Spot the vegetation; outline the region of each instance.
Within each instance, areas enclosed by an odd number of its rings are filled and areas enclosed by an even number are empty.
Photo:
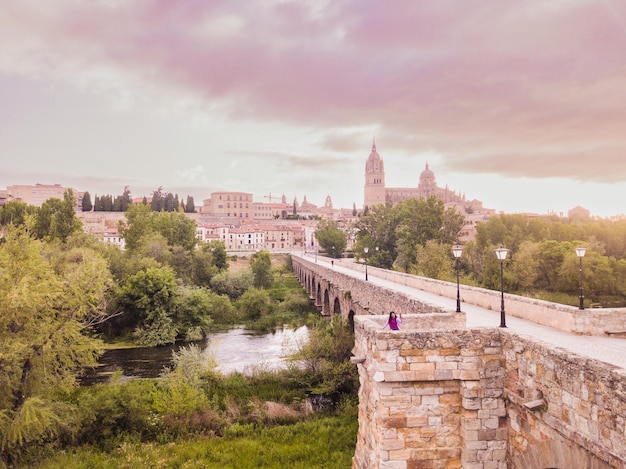
[[[531,218],[521,215],[507,215],[501,214],[477,225],[476,239],[465,244],[463,256],[460,260],[460,273],[463,283],[494,289],[500,289],[500,265],[493,251],[500,246],[508,248],[510,252],[505,262],[504,281],[506,291],[572,305],[578,305],[580,259],[576,257],[575,248],[580,245],[587,249],[582,270],[586,303],[606,306],[626,306],[626,220],[572,220],[553,217]],[[365,255],[364,248],[368,247],[367,260],[371,266],[388,268],[428,277],[451,281],[455,279],[454,261],[451,250],[461,232],[462,218],[451,209],[444,210],[442,202],[432,198],[427,200],[408,200],[392,207],[391,204],[373,207],[356,225],[357,233],[356,254],[363,259]]]
[[[347,246],[347,241],[345,232],[339,228],[337,222],[330,220],[322,220],[318,222],[315,234],[319,244],[330,257],[335,258],[340,258]]]
[[[152,462],[155,454],[169,455],[175,441],[179,452],[170,457],[206,467],[213,460],[222,467],[235,459],[240,464],[275,466],[287,462],[291,466],[345,467],[350,461],[356,436],[355,391],[357,383],[355,367],[349,364],[350,347],[340,345],[351,339],[350,327],[340,321],[328,324],[319,315],[292,274],[288,255],[278,262],[266,252],[258,253],[247,262],[230,260],[237,268],[230,270],[223,243],[207,243],[196,249],[195,233],[187,219],[178,212],[150,212],[144,205],[130,206],[122,228],[130,246],[124,251],[97,242],[82,231],[73,211],[67,210],[75,202],[70,192],[64,201],[45,203],[40,210],[13,203],[0,210],[3,237],[0,246],[0,372],[0,467],[36,466],[47,467],[124,467],[129,457],[139,464]],[[279,373],[258,369],[253,376],[217,374],[211,360],[207,361],[192,344],[183,348],[173,357],[174,367],[157,379],[122,382],[116,377],[109,383],[84,388],[77,385],[82,369],[94,365],[103,346],[99,336],[111,340],[134,340],[135,344],[153,345],[201,339],[215,327],[243,322],[267,330],[277,326],[309,324],[312,342],[297,353],[292,367]],[[343,406],[311,414],[309,396],[322,394]],[[272,438],[279,438],[259,461],[258,444],[268,444]],[[40,462],[44,455],[51,456],[49,465]]]

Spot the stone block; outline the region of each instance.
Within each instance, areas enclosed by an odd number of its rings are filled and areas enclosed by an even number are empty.
[[[454,370],[453,373],[454,379],[467,380],[477,380],[480,378],[480,374],[478,370]]]
[[[426,406],[430,406],[439,405],[439,396],[435,395],[431,396],[427,395],[423,396],[422,397],[422,405]]]
[[[404,416],[391,416],[383,418],[381,423],[383,428],[402,428],[407,426],[407,418]]]
[[[411,428],[420,427],[424,427],[428,425],[428,417],[426,416],[407,416],[406,423],[406,427]]]
[[[478,398],[463,398],[462,401],[462,405],[465,409],[476,410],[481,409],[481,400]]]
[[[387,451],[403,450],[407,447],[404,441],[400,439],[387,439],[385,440],[381,440],[379,447],[381,449]]]
[[[449,380],[454,378],[453,370],[436,370],[434,375],[434,379],[437,380]]]
[[[481,428],[481,420],[479,419],[461,419],[461,424],[463,429],[468,430],[477,430]]]

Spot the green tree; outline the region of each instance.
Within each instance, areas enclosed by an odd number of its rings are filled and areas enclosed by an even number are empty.
[[[184,214],[183,212],[175,211],[171,212],[153,213],[151,216],[152,226],[153,230],[164,236],[170,246],[180,246],[187,250],[191,250],[197,245],[196,229],[196,225],[195,221]]]
[[[195,206],[194,199],[192,196],[188,195],[186,201],[184,209],[186,213],[195,213]]]
[[[451,244],[455,242],[463,225],[464,220],[463,216],[450,209],[446,211],[443,202],[439,199],[433,196],[427,199],[409,199],[401,202],[393,209],[398,213],[399,223],[396,228],[397,238],[397,248],[398,254],[393,266],[408,273],[414,267],[416,250],[417,246],[425,246],[428,240],[435,240],[443,244]]]
[[[139,205],[131,205],[125,214],[126,218],[126,221],[120,220],[118,223],[118,231],[125,241],[125,247],[130,251],[137,249],[140,245],[140,239],[152,231],[152,226],[150,214],[150,206],[143,204]]]
[[[0,346],[0,421],[1,453],[5,462],[13,457],[25,446],[57,431],[60,418],[50,399],[55,391],[75,386],[78,373],[85,367],[94,365],[100,344],[86,334],[93,324],[105,320],[105,293],[112,283],[105,261],[92,250],[84,248],[62,251],[62,258],[51,258],[53,252],[45,253],[45,244],[31,238],[23,230],[9,229],[5,232],[5,242],[0,245]]]
[[[171,268],[167,267],[159,267],[141,271],[129,278],[123,286],[119,300],[120,305],[123,309],[125,315],[130,316],[130,323],[135,326],[135,335],[139,344],[147,346],[154,346],[172,343],[177,339],[178,329],[172,318],[172,314],[175,310],[177,298],[177,287],[176,278]]]
[[[212,240],[207,243],[208,247],[213,255],[213,260],[214,264],[220,271],[228,269],[228,259],[225,244],[223,241],[216,240]]]
[[[265,289],[251,288],[242,295],[238,302],[241,313],[244,318],[251,320],[257,320],[268,314],[272,311],[272,305],[269,293]]]
[[[416,261],[414,269],[412,273],[425,277],[444,280],[453,280],[455,272],[451,258],[451,245],[447,244],[442,244],[435,240],[428,240],[424,246],[417,246],[416,253]]]
[[[152,211],[158,212],[164,210],[164,194],[161,185],[157,190],[153,192],[152,198],[150,203],[150,207]]]
[[[87,191],[83,194],[82,201],[82,211],[85,212],[89,212],[93,209],[93,205],[91,199],[90,193]]]
[[[75,214],[75,202],[72,189],[68,189],[64,194],[63,200],[52,198],[46,200],[38,210],[34,213],[34,220],[30,227],[30,231],[37,239],[58,240],[65,242],[68,237],[73,233],[81,230],[82,225]]]
[[[234,272],[222,271],[212,277],[210,283],[212,290],[219,294],[226,295],[231,299],[235,300],[245,293],[246,290],[253,286],[253,276],[251,272],[241,270],[243,271]]]
[[[330,257],[335,258],[340,258],[347,246],[347,238],[345,232],[339,228],[336,222],[331,220],[323,220],[318,222],[315,234],[319,244]]]
[[[250,265],[253,276],[253,285],[257,288],[268,288],[272,286],[273,280],[273,276],[271,262],[271,257],[268,251],[260,251],[253,254],[250,259]]]
[[[398,217],[398,212],[393,209],[392,204],[388,203],[384,205],[376,205],[365,215],[358,222],[355,227],[357,231],[357,242],[355,250],[359,258],[364,258],[364,248],[369,247],[368,261],[372,266],[384,268],[388,269],[392,267],[397,255],[397,238],[396,229],[401,220]]]
[[[180,336],[187,340],[199,340],[206,337],[213,322],[209,312],[213,306],[212,298],[214,295],[210,290],[194,287],[182,287],[178,289],[177,304],[175,312],[174,320],[177,326]]]
[[[0,226],[12,225],[17,227],[24,226],[28,215],[32,214],[36,211],[36,207],[30,206],[24,202],[14,201],[10,201],[0,208]]]

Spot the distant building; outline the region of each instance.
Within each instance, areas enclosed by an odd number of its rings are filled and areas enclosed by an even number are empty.
[[[84,192],[80,192],[75,189],[63,187],[59,184],[37,184],[33,185],[18,185],[8,186],[6,191],[7,195],[5,201],[19,201],[34,206],[41,207],[46,200],[53,198],[63,200],[64,194],[68,189],[72,189],[75,202],[75,206],[76,210],[82,210],[82,199]]]
[[[590,219],[590,211],[580,206],[576,206],[568,211],[568,218],[573,219],[586,219],[586,220]]]
[[[224,192],[215,192],[211,193],[210,198],[203,201],[203,205],[198,208],[198,212],[203,215],[219,218],[225,218],[243,220],[252,220],[254,212],[253,197],[252,193],[223,191]]]
[[[470,201],[466,200],[465,194],[461,194],[446,187],[438,187],[435,175],[427,163],[419,178],[418,186],[413,188],[404,188],[386,187],[384,163],[382,158],[377,151],[374,140],[371,152],[366,162],[365,170],[364,207],[371,208],[377,205],[389,203],[393,205],[408,199],[426,199],[433,196],[441,200],[447,208],[452,207],[458,212],[464,215],[466,222],[461,232],[460,242],[474,238],[476,223],[486,220],[496,212],[492,209],[484,209],[481,201],[474,199]]]

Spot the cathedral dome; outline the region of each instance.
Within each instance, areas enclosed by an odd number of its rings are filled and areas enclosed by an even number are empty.
[[[421,178],[434,178],[435,176],[434,172],[431,170],[430,169],[428,163],[426,163],[425,169],[421,172],[420,177]]]

